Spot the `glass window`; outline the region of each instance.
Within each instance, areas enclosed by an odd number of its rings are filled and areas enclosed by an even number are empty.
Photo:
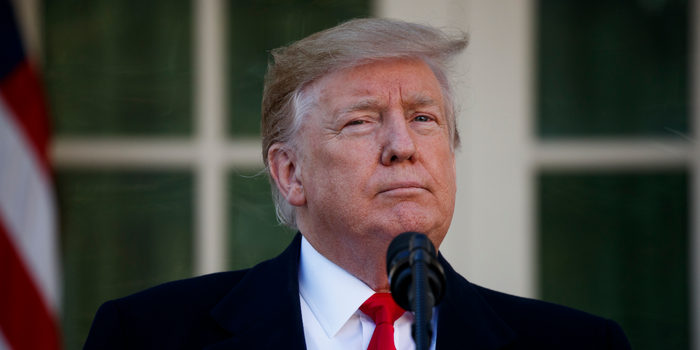
[[[260,262],[274,257],[283,251],[291,241],[294,236],[295,232],[277,223],[274,205],[272,201],[270,183],[265,175],[256,175],[256,172],[249,171],[241,173],[236,172],[229,174],[229,222],[230,252],[229,257],[231,270],[237,270],[251,267]]]
[[[566,174],[544,173],[539,178],[539,210],[541,293],[542,299],[572,307],[615,320],[623,327],[634,349],[689,349],[688,234],[688,174],[677,173],[616,174]]]
[[[167,172],[60,171],[56,177],[61,223],[64,276],[63,330],[66,349],[81,349],[97,309],[103,302],[130,294],[164,282],[190,277],[192,273],[192,199],[192,174]]]
[[[369,0],[270,0],[252,1],[229,1],[229,79],[228,87],[230,104],[228,133],[233,136],[260,136],[260,118],[263,84],[263,78],[267,68],[270,50],[285,45],[319,31],[332,27],[345,20],[357,17],[369,16]]]
[[[157,1],[123,0],[96,1],[82,0],[45,1],[45,79],[55,132],[61,135],[189,135],[192,130],[191,110],[192,80],[191,53],[191,0],[163,0]]]
[[[618,1],[598,0],[579,0],[575,1],[543,0],[539,2],[539,46],[538,73],[540,93],[538,97],[539,110],[537,128],[540,137],[588,136],[670,136],[688,132],[688,18],[689,9],[687,0],[622,0]]]

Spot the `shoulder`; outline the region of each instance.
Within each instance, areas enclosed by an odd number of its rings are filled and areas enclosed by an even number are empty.
[[[250,326],[251,321],[269,314],[262,315],[261,309],[274,309],[281,303],[289,304],[291,309],[299,309],[297,269],[301,237],[298,233],[287,249],[275,258],[259,263],[251,269],[218,273],[165,283],[131,295],[104,303],[95,316],[84,349],[151,349],[155,348],[172,349],[182,349],[201,348],[229,339],[238,328]],[[274,305],[270,304],[271,299],[278,302]]]
[[[506,323],[513,324],[518,324],[522,322],[529,323],[536,321],[547,323],[555,325],[565,320],[569,323],[571,322],[591,325],[604,324],[604,319],[600,317],[581,311],[571,308],[543,301],[511,295],[472,284],[477,292]]]
[[[166,346],[162,337],[157,345],[148,343],[156,339],[153,335],[171,334],[171,340],[186,344],[189,340],[178,335],[197,335],[197,339],[217,339],[227,336],[220,328],[213,325],[209,313],[247,274],[249,269],[230,272],[223,272],[165,283],[125,297],[106,302],[98,309],[84,348],[104,348],[108,344],[112,344],[115,348],[124,348],[134,344],[156,346]]]
[[[178,305],[181,313],[183,306],[200,307],[205,307],[209,306],[209,310],[232,290],[243,278],[248,273],[249,269],[243,270],[217,273],[165,283],[113,301],[121,307],[137,307],[141,308],[146,307],[152,308],[167,307],[173,305]]]
[[[573,348],[591,349],[595,348],[604,349],[630,349],[623,331],[618,324],[610,320],[568,307],[538,300],[515,296],[495,291],[472,284],[477,293],[484,299],[501,320],[511,328],[518,336],[516,343],[531,345],[544,348],[566,344],[577,345]]]

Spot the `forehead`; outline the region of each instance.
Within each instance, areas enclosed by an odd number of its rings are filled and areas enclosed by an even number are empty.
[[[371,109],[385,107],[393,102],[399,102],[407,107],[414,105],[434,105],[443,110],[443,101],[440,85],[431,68],[423,61],[419,59],[403,59],[373,62],[337,71],[319,80],[316,85],[319,93],[319,104],[331,109],[335,112],[341,112],[350,105],[356,109]]]

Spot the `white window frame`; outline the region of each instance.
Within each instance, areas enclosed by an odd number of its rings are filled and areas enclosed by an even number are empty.
[[[54,166],[59,169],[140,169],[163,170],[185,169],[193,171],[195,181],[194,269],[194,274],[199,275],[228,270],[227,210],[227,175],[230,170],[262,169],[261,142],[256,138],[228,138],[225,132],[227,111],[226,94],[226,54],[227,50],[226,31],[226,0],[193,0],[193,55],[195,75],[193,93],[193,107],[194,137],[180,138],[155,137],[143,138],[103,138],[56,137],[51,152]]]

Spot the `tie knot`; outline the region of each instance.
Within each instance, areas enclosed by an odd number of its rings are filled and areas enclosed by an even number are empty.
[[[375,293],[360,306],[360,310],[371,318],[377,326],[381,323],[388,323],[393,326],[394,322],[405,313],[405,310],[396,304],[390,293]]]

